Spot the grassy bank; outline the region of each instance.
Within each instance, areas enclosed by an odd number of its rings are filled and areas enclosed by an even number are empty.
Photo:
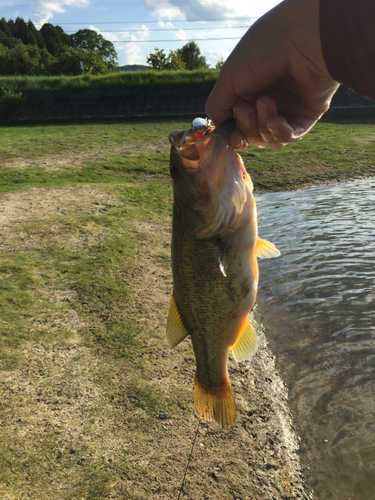
[[[18,76],[0,77],[0,87],[17,92],[34,92],[78,90],[105,89],[131,87],[175,85],[186,85],[207,83],[214,84],[219,74],[219,70],[202,70],[188,71],[184,70],[164,71],[148,70],[150,71],[139,71],[115,72],[104,75],[95,75],[87,74],[80,76],[58,76],[54,77],[24,76]]]
[[[163,343],[171,287],[169,242],[172,195],[168,173],[168,132],[188,126],[187,122],[149,122],[0,128],[0,346],[1,382],[0,413],[0,494],[1,498],[76,499],[115,499],[177,498],[198,424],[193,413],[192,381],[195,363],[188,341],[172,352]],[[239,415],[239,425],[228,433],[201,423],[185,486],[188,498],[303,498],[280,451],[280,437],[273,422],[272,401],[254,372],[254,366],[230,365]],[[375,125],[371,122],[358,124],[346,123],[320,123],[304,141],[277,152],[252,148],[242,154],[258,189],[290,188],[320,181],[370,174],[373,168]]]
[[[155,121],[146,122],[93,124],[20,127],[4,127],[0,129],[0,190],[15,190],[30,186],[49,185],[53,186],[89,182],[111,184],[147,176],[168,183],[167,159],[169,154],[168,135],[172,129],[189,127],[188,121]],[[290,145],[279,151],[250,147],[241,153],[256,190],[288,190],[312,184],[374,174],[375,130],[375,118],[361,120],[321,121],[301,142]],[[51,171],[47,166],[51,162],[62,166]],[[80,167],[73,168],[78,162]],[[28,168],[16,168],[23,165]]]

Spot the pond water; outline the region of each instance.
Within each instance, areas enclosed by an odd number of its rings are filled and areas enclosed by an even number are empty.
[[[318,500],[375,500],[375,179],[303,189],[299,191],[256,195],[260,237],[271,240],[283,254],[279,259],[260,260],[260,286],[257,302],[257,317],[265,325],[270,346],[277,358],[278,367],[289,388],[290,401],[301,441],[301,454],[310,468],[305,472]]]

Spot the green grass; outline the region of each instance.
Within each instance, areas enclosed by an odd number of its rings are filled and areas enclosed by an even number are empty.
[[[207,83],[214,84],[219,74],[219,70],[210,69],[208,70],[199,70],[189,71],[185,70],[167,71],[158,71],[154,70],[142,71],[116,72],[103,75],[94,75],[88,74],[80,76],[58,76],[54,77],[18,76],[0,77],[0,87],[17,92],[35,92],[77,90],[102,89],[146,86],[150,87],[168,85],[187,85]]]
[[[101,151],[109,158],[113,156],[109,148],[120,145],[129,144],[158,145],[161,141],[167,145],[169,130],[188,126],[189,122],[176,120],[170,121],[140,121],[121,123],[98,123],[78,125],[42,125],[23,127],[0,127],[0,166],[16,158],[31,159],[41,158],[45,155],[64,155],[64,153],[72,153],[92,150]]]
[[[126,123],[16,127],[4,127],[0,129],[0,166],[21,158],[32,162],[27,168],[19,169],[3,167],[0,172],[0,191],[38,185],[52,186],[91,182],[98,183],[138,182],[145,176],[153,176],[161,185],[169,182],[166,167],[169,151],[167,138],[170,130],[189,127],[188,121],[156,121]],[[374,167],[373,157],[375,148],[375,120],[368,118],[357,124],[354,120],[343,120],[339,122],[320,122],[301,142],[293,144],[277,152],[267,148],[262,150],[253,146],[241,153],[256,189],[289,189],[311,182],[337,179],[347,176],[370,173]],[[46,170],[45,163],[49,163],[54,154],[59,162],[67,158],[65,167],[43,174]],[[148,190],[139,189],[136,195],[146,200],[153,197],[152,190],[155,186],[148,185]],[[82,165],[80,159],[86,155],[95,155],[96,161],[86,160]]]

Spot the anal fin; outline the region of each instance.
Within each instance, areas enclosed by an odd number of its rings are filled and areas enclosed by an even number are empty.
[[[277,249],[275,245],[268,241],[263,239],[258,238],[257,244],[256,247],[256,256],[260,258],[272,258],[277,257],[281,255],[280,251]]]
[[[166,337],[166,341],[168,345],[172,348],[179,344],[183,340],[189,335],[189,334],[182,322],[177,306],[173,293],[172,295],[169,310],[167,321]]]
[[[236,341],[231,347],[232,352],[234,357],[236,361],[242,361],[249,360],[254,355],[257,350],[258,346],[258,340],[249,318],[247,316],[244,321],[243,325]]]
[[[204,388],[198,380],[195,374],[194,387],[194,403],[196,416],[205,421],[216,421],[222,428],[227,429],[234,427],[236,423],[236,410],[233,396],[231,386],[229,381],[224,387],[212,392]]]

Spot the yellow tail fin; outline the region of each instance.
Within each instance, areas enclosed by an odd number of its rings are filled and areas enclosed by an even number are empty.
[[[203,388],[195,374],[194,387],[194,403],[196,415],[201,419],[207,421],[216,421],[222,428],[227,429],[232,428],[236,422],[236,409],[229,379],[226,386],[219,390],[214,392],[210,392]]]

